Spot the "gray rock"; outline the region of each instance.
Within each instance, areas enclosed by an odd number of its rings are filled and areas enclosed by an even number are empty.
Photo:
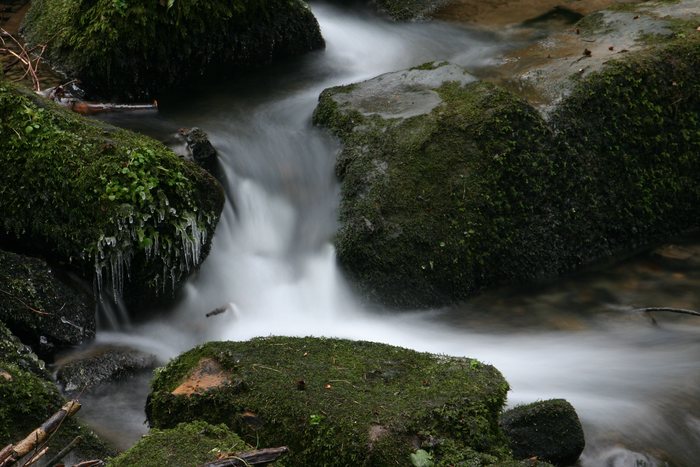
[[[79,392],[104,383],[122,379],[142,370],[152,369],[157,365],[155,356],[131,349],[108,347],[110,348],[93,349],[87,352],[72,355],[69,361],[57,363],[59,367],[56,373],[56,379],[66,393]]]
[[[573,465],[581,454],[585,446],[585,442],[583,430],[575,410],[570,403],[562,399],[552,399],[519,406],[505,412],[501,417],[500,424],[508,439],[513,455],[516,459],[525,459],[534,457],[551,463],[557,466],[566,466]]]
[[[210,171],[214,168],[217,156],[217,152],[209,140],[207,133],[197,127],[191,128],[181,128],[178,132],[185,140],[188,156],[187,158],[192,160],[204,168]]]

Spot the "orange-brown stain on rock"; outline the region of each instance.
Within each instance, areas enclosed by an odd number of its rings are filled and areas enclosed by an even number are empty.
[[[202,358],[194,369],[186,379],[176,388],[172,392],[173,395],[183,395],[188,396],[194,394],[201,394],[211,389],[223,386],[230,383],[231,373],[223,369],[217,361],[211,358]]]

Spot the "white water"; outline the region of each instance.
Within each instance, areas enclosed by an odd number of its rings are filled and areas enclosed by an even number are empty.
[[[331,239],[335,230],[339,188],[332,171],[338,143],[309,122],[318,95],[324,87],[352,82],[437,59],[447,59],[472,68],[496,59],[507,39],[437,23],[400,25],[318,4],[315,8],[328,48],[295,63],[265,71],[267,75],[244,77],[223,87],[197,92],[181,108],[163,109],[163,119],[206,129],[220,154],[229,199],[213,241],[212,251],[199,273],[186,285],[182,301],[164,317],[137,325],[127,333],[101,332],[97,341],[126,343],[158,354],[164,361],[201,342],[224,339],[239,340],[268,335],[330,336],[385,342],[424,351],[474,357],[498,367],[513,387],[508,400],[511,404],[561,396],[574,404],[584,422],[588,443],[582,465],[632,466],[670,454],[675,465],[693,466],[700,457],[700,419],[695,389],[700,379],[700,333],[696,327],[652,328],[645,321],[615,322],[595,330],[565,331],[467,326],[447,322],[448,310],[390,313],[356,299],[337,267]],[[229,311],[207,319],[204,313],[228,303]],[[141,406],[134,409],[137,423],[127,428],[138,432],[142,418]]]

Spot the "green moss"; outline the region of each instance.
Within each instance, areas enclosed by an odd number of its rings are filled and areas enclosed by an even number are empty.
[[[202,74],[215,67],[230,66],[245,66],[267,63],[277,57],[298,54],[324,46],[317,21],[302,0],[178,0],[169,8],[164,2],[141,0],[34,0],[25,21],[24,32],[29,41],[35,44],[48,43],[46,57],[73,76],[79,77],[88,88],[108,98],[134,99],[147,97]]]
[[[383,465],[408,464],[417,444],[440,455],[438,447],[448,442],[471,453],[478,462],[472,465],[486,465],[490,460],[510,458],[497,424],[498,413],[503,405],[508,385],[494,368],[469,359],[437,356],[381,344],[330,339],[274,337],[243,342],[213,342],[186,352],[157,373],[147,405],[147,416],[153,427],[171,427],[180,422],[201,419],[213,423],[225,423],[249,442],[268,446],[287,445],[291,448],[289,465]],[[203,358],[213,359],[230,373],[229,384],[191,396],[176,396],[171,393]]]
[[[224,425],[213,425],[200,421],[190,423],[182,423],[171,429],[162,430],[158,429],[152,429],[134,446],[117,457],[109,460],[107,466],[112,467],[195,467],[216,460],[219,453],[229,453],[252,450],[251,446],[245,443]]]
[[[43,363],[37,364],[36,356],[32,354],[17,341],[9,336],[5,326],[0,322],[0,369],[3,373],[0,378],[0,443],[4,446],[21,440],[62,407],[65,402],[43,369]],[[84,440],[76,452],[79,457],[85,459],[101,458],[113,454],[113,450],[107,446],[89,430],[81,426],[76,418],[72,417],[63,422],[59,431],[53,436],[48,444],[50,448],[49,457],[65,446],[79,434]]]
[[[182,160],[163,145],[149,138],[80,117],[6,83],[0,83],[0,160],[4,169],[0,175],[0,210],[3,214],[0,229],[27,249],[37,250],[48,258],[63,263],[88,278],[97,275],[98,284],[110,279],[114,289],[120,289],[131,264],[131,283],[134,289],[152,294],[172,289],[188,275],[206,255],[223,203],[223,191],[212,177],[195,165]]]

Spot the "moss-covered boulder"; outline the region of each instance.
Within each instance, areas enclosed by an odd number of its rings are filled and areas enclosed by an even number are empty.
[[[525,102],[492,85],[465,78],[465,72],[456,66],[442,63],[385,75],[360,84],[328,89],[322,93],[313,121],[328,127],[342,138],[344,145],[335,167],[342,184],[339,231],[336,240],[339,261],[352,278],[371,298],[396,307],[443,303],[468,296],[488,284],[542,276],[548,272],[543,265],[556,261],[556,240],[550,230],[554,215],[549,202],[556,176],[552,150],[552,133],[540,115]]]
[[[92,297],[60,280],[51,267],[41,260],[0,250],[0,321],[4,321],[8,326],[28,344],[44,357],[49,357],[57,351],[67,347],[76,346],[93,339],[95,335],[95,308]]]
[[[10,334],[4,324],[0,321],[0,402],[0,444],[4,446],[21,440],[63,406],[65,401],[54,384],[49,380],[41,362]],[[79,435],[84,439],[74,452],[79,459],[88,459],[103,458],[108,455],[113,455],[113,450],[106,445],[89,430],[81,426],[78,420],[74,417],[64,421],[58,431],[48,443],[50,450],[47,455],[51,457]]]
[[[152,429],[134,446],[117,457],[109,460],[107,464],[110,467],[197,467],[217,459],[218,455],[250,450],[254,449],[224,425],[212,425],[202,421],[196,421],[191,423],[182,423],[171,429]]]
[[[0,81],[0,159],[3,169],[0,173],[0,237],[22,249],[39,253],[46,258],[70,268],[86,278],[95,277],[98,287],[106,284],[118,292],[125,284],[131,287],[130,297],[144,297],[170,291],[188,276],[206,256],[224,201],[223,191],[217,181],[195,164],[184,161],[163,145],[149,138],[70,113],[31,93]]]
[[[436,64],[323,91],[313,119],[339,135],[344,145],[336,166],[342,185],[339,232],[336,240],[339,262],[368,296],[391,306],[435,306],[464,298],[485,287],[552,277],[615,255],[622,255],[699,225],[700,193],[700,120],[696,111],[700,106],[700,35],[679,38],[606,65],[602,70],[578,81],[547,123],[531,105],[504,89],[482,82],[461,84],[441,71],[451,65]],[[435,82],[415,79],[418,72],[448,76]],[[382,85],[399,80],[400,85]]]
[[[133,0],[33,0],[22,30],[31,44],[48,44],[45,57],[68,73],[80,79],[88,90],[108,98],[132,99],[149,97],[214,69],[258,65],[268,63],[276,58],[304,53],[324,46],[317,21],[303,0],[171,0],[167,1]]]
[[[567,401],[560,399],[554,399],[519,406],[505,412],[501,419],[501,425],[509,440],[509,445],[513,452],[513,456],[518,459],[526,459],[535,457],[558,466],[566,466],[575,465],[585,446],[585,442],[583,430],[575,410]]]
[[[382,344],[333,339],[272,337],[254,339],[247,342],[213,342],[188,351],[157,372],[147,404],[147,417],[152,427],[169,428],[185,421],[204,420],[210,423],[225,423],[249,442],[267,446],[289,445],[288,465],[320,465],[335,466],[358,465],[410,465],[411,455],[421,448],[432,456],[437,466],[465,462],[469,465],[485,465],[511,458],[498,424],[498,415],[504,403],[508,385],[496,369],[472,359],[431,355]]]

